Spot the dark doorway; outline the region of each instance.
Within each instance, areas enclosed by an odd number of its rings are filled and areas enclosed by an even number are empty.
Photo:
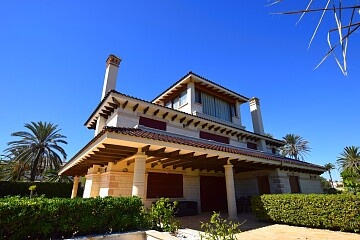
[[[299,180],[297,176],[289,176],[290,187],[291,189],[291,193],[300,193]]]
[[[225,179],[224,177],[204,176],[200,176],[200,189],[201,207],[201,211],[214,211],[227,210],[227,203],[226,186]]]
[[[268,194],[272,193],[270,191],[270,186],[268,176],[259,176],[257,177],[259,193],[260,195],[263,194]]]

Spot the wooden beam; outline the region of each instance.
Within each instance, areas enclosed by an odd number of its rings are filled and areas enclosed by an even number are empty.
[[[218,127],[214,128],[214,131],[218,131],[220,128],[221,127]]]
[[[111,113],[111,112],[103,109],[102,112],[103,113],[107,115],[110,115]]]
[[[145,154],[149,156],[157,156],[159,154],[164,153],[164,152],[166,148],[167,147],[164,147],[157,150],[153,151],[147,151]]]
[[[99,115],[105,118],[108,118],[108,115],[101,113],[99,113]]]
[[[114,103],[110,102],[107,103],[111,106],[109,107],[111,107],[115,109],[118,108],[118,105]]]
[[[221,129],[220,132],[223,133],[225,133],[223,132],[227,129]]]
[[[118,101],[113,97],[112,96],[112,100],[119,108],[120,106],[121,105],[119,101]]]
[[[159,113],[159,109],[158,109],[154,111],[153,115],[155,116]]]
[[[172,119],[170,120],[174,121],[177,117],[179,115],[176,114],[170,118]]]
[[[170,112],[165,112],[167,113],[164,113],[162,118],[165,119],[169,113]]]
[[[145,152],[149,150],[150,146],[151,145],[148,145],[144,146],[141,150],[141,152]]]
[[[114,108],[109,106],[104,106],[105,109],[111,112],[113,112]]]
[[[138,109],[139,104],[138,103],[133,107],[133,111],[136,111],[137,107]]]
[[[197,127],[198,125],[199,123],[200,125],[200,121],[198,121],[194,123],[194,126]]]
[[[149,109],[149,106],[147,107],[143,110],[143,114],[146,114]]]
[[[192,119],[188,121],[186,125],[188,126],[195,120],[193,119]]]
[[[129,101],[125,101],[122,105],[123,110],[126,106],[127,106],[128,102]]]
[[[180,119],[180,123],[184,123],[182,122],[187,118],[185,117],[184,117]]]
[[[211,125],[211,127],[210,125],[208,129],[211,130],[213,128],[214,128],[215,125]]]
[[[202,129],[203,129],[209,124],[207,123],[206,123],[202,125]]]

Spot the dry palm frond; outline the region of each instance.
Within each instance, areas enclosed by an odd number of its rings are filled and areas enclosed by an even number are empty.
[[[325,7],[321,8],[312,8],[314,0],[309,0],[309,1],[305,9],[295,11],[279,12],[275,14],[301,14],[299,19],[296,24],[297,24],[301,21],[305,14],[310,13],[321,13],[320,19],[319,19],[309,42],[308,49],[310,47],[315,37],[318,32],[319,28],[323,21],[325,14],[330,13],[333,15],[336,28],[328,29],[327,40],[329,50],[318,64],[314,69],[316,69],[332,54],[338,66],[344,75],[346,76],[348,71],[347,62],[347,52],[349,41],[350,36],[360,27],[360,22],[355,21],[355,16],[360,15],[360,5],[358,5],[358,0],[355,0],[353,5],[347,6],[343,6],[342,0],[325,0]],[[331,36],[335,33],[339,40],[337,41],[331,41]],[[337,49],[340,48],[341,58],[338,57],[335,53],[335,49]],[[273,5],[278,3],[282,1],[277,0],[267,5]]]

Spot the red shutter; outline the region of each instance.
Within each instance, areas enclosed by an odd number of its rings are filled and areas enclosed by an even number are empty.
[[[200,131],[200,138],[204,139],[211,140],[218,142],[225,143],[225,144],[229,144],[229,138],[206,132]]]
[[[166,131],[166,122],[159,121],[157,120],[144,117],[140,117],[139,121],[139,125],[140,125],[152,128]]]
[[[150,172],[148,173],[147,188],[147,198],[159,198],[163,197],[174,198],[182,198],[183,196],[183,175],[181,174],[173,174],[157,173]]]

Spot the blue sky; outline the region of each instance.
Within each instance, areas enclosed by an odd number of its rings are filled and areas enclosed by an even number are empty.
[[[69,159],[92,138],[94,133],[82,125],[100,101],[106,58],[111,53],[123,58],[118,75],[117,90],[146,100],[150,100],[191,70],[196,73],[248,97],[260,97],[265,131],[280,139],[287,133],[296,133],[308,140],[312,149],[307,161],[322,165],[329,162],[335,163],[336,158],[345,146],[353,145],[360,146],[359,114],[360,62],[356,57],[360,53],[359,34],[355,33],[349,47],[349,77],[343,76],[331,57],[318,70],[312,70],[327,51],[325,28],[334,26],[331,18],[327,18],[312,46],[308,51],[307,46],[318,17],[314,15],[307,16],[296,26],[297,17],[269,14],[278,11],[293,10],[306,5],[307,1],[293,5],[286,3],[266,8],[267,1],[242,1],[187,1],[8,1],[1,1],[0,6],[0,111],[0,151],[5,150],[7,142],[14,140],[9,134],[23,129],[23,124],[32,121],[48,121],[58,124],[69,143],[65,148]],[[248,104],[241,107],[244,124],[248,130],[252,130]],[[339,174],[334,171],[335,179]]]

